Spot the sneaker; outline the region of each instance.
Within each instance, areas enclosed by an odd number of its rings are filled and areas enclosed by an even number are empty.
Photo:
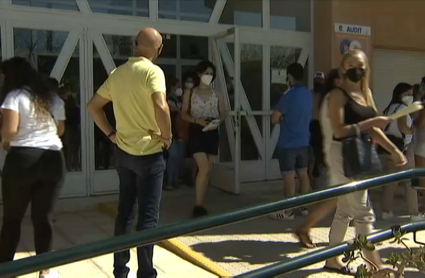
[[[306,216],[308,216],[309,212],[307,208],[305,207],[302,207],[298,208],[298,209],[301,214],[301,215]]]
[[[193,218],[204,217],[202,216],[207,216],[208,214],[207,210],[202,206],[196,206],[193,209],[192,216]]]
[[[280,211],[270,214],[270,216],[272,219],[279,220],[286,220],[290,221],[294,220],[294,213],[291,211]]]
[[[127,276],[127,278],[137,278],[137,273],[135,272],[129,272]]]
[[[382,212],[381,218],[384,220],[390,220],[395,217],[394,216],[394,215],[392,211],[388,212]]]
[[[41,274],[40,273],[39,278],[58,278],[60,275],[58,270],[56,270],[52,269],[48,274]]]
[[[410,218],[411,222],[420,222],[425,221],[425,218],[423,214],[420,214],[416,215],[411,215]]]

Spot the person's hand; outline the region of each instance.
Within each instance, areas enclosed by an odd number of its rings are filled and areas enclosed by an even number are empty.
[[[391,157],[395,165],[398,167],[406,165],[408,161],[407,160],[407,159],[402,152],[397,149],[395,151],[391,153]]]
[[[375,127],[382,129],[386,127],[392,120],[388,117],[384,116],[378,116],[371,119],[372,123],[372,126]]]
[[[165,139],[161,137],[161,140],[159,141],[163,142],[164,146],[164,147],[167,151],[170,147],[172,143],[172,139]]]
[[[116,133],[115,133],[110,136],[109,137],[110,141],[114,144],[116,144]]]
[[[208,121],[204,118],[198,118],[200,119],[196,119],[196,124],[203,126],[201,127],[206,127],[210,122]]]

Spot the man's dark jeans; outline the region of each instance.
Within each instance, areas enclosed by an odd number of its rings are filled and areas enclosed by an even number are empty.
[[[137,231],[153,228],[157,225],[159,214],[159,209],[162,191],[162,186],[165,167],[165,163],[162,152],[145,156],[133,156],[119,149],[117,151],[117,168],[120,184],[120,190],[118,210],[118,214],[115,225],[115,236],[131,233],[133,221],[136,214],[136,200],[138,205],[138,221],[136,227]],[[138,262],[138,268],[137,277],[156,277],[157,273],[153,266],[153,245],[151,245],[137,248]],[[116,278],[126,278],[129,272],[129,268],[125,265],[130,261],[130,250],[119,252],[114,254],[114,274]]]

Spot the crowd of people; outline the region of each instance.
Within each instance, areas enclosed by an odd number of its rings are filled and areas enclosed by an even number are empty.
[[[279,151],[279,161],[284,183],[284,196],[289,197],[295,194],[294,172],[299,178],[300,193],[307,193],[312,187],[317,189],[326,186],[336,186],[374,175],[399,171],[424,166],[424,152],[425,114],[424,110],[392,120],[390,116],[407,107],[415,101],[423,102],[425,98],[425,76],[419,84],[412,85],[402,82],[395,86],[391,100],[383,112],[377,110],[369,85],[370,77],[370,67],[366,56],[361,50],[350,50],[343,56],[340,67],[331,70],[326,77],[321,71],[314,75],[314,88],[310,93],[303,83],[303,67],[297,63],[287,67],[289,91],[283,94],[272,115],[272,123],[280,124]],[[335,211],[329,235],[329,245],[335,245],[343,241],[350,221],[353,221],[357,234],[371,234],[376,217],[367,191],[360,191],[322,202],[309,212],[305,207],[298,208],[301,215],[308,215],[304,222],[294,231],[303,246],[309,248],[316,247],[309,235],[310,229],[320,220]],[[406,188],[405,196],[411,222],[425,220],[418,206],[418,194],[410,179],[398,183],[387,184],[383,189],[382,210],[382,219],[390,221],[394,217],[393,208],[393,197],[399,183]],[[378,169],[373,173],[359,168],[359,163],[353,158],[361,155],[352,152],[367,150],[368,145],[370,153],[369,161],[371,168]],[[353,270],[348,268],[337,258],[326,260],[325,269],[345,274],[353,274]],[[377,251],[365,252],[366,258],[373,263],[377,270],[385,268]],[[274,213],[270,217],[280,220],[294,220],[294,213],[291,209]],[[355,140],[363,149],[350,148]],[[420,185],[424,186],[424,181],[420,179]]]
[[[196,196],[192,217],[209,215],[204,203],[214,160],[218,153],[219,141],[218,126],[227,116],[222,93],[214,90],[212,84],[216,77],[216,66],[208,60],[198,64],[194,73],[185,74],[181,82],[175,78],[166,81],[163,70],[154,63],[161,53],[163,47],[161,34],[153,28],[144,28],[137,36],[134,56],[113,71],[86,106],[87,110],[106,141],[116,146],[115,162],[119,178],[119,199],[114,236],[131,233],[136,215],[138,231],[157,227],[162,191],[179,187],[183,162],[186,156],[193,157],[196,176],[195,181]],[[308,193],[311,189],[343,184],[374,174],[360,167],[347,152],[354,152],[357,148],[349,148],[354,141],[364,148],[370,147],[371,168],[379,168],[385,173],[425,166],[425,110],[391,120],[390,116],[412,104],[425,99],[425,77],[420,84],[399,83],[394,89],[391,101],[381,114],[377,109],[369,86],[370,68],[366,55],[361,50],[350,50],[343,56],[340,67],[333,69],[326,75],[320,71],[314,75],[314,89],[308,90],[305,85],[303,65],[293,63],[287,67],[287,83],[290,89],[281,96],[271,116],[272,123],[280,125],[280,134],[277,146],[280,169],[283,179],[285,197],[294,197],[297,176],[301,193]],[[66,162],[62,153],[63,143],[76,138],[63,136],[66,130],[76,128],[65,123],[69,118],[79,117],[78,107],[66,103],[70,91],[60,86],[56,80],[43,77],[23,58],[16,57],[2,62],[0,69],[4,79],[1,89],[1,145],[7,152],[2,178],[4,218],[0,236],[0,263],[13,260],[20,238],[20,227],[26,210],[30,202],[36,254],[48,253],[52,248],[52,213],[64,181],[66,166],[74,164],[73,159]],[[367,191],[360,191],[320,203],[314,208],[300,207],[297,211],[306,218],[303,224],[294,232],[304,247],[312,248],[316,246],[308,233],[319,220],[335,211],[329,235],[329,245],[342,242],[351,220],[355,224],[357,234],[370,234],[374,228],[375,216]],[[137,248],[138,268],[137,277],[157,277],[153,263],[153,244]],[[400,183],[406,188],[406,199],[411,221],[425,220],[419,210],[417,192],[409,179]],[[129,277],[129,250],[114,253],[114,277]],[[394,216],[392,203],[397,183],[383,187],[382,219],[389,220]],[[326,261],[325,269],[345,274],[352,273],[337,257]],[[367,251],[365,256],[378,270],[384,268],[377,251]],[[278,220],[294,220],[295,210],[274,212],[271,217]],[[59,277],[56,271],[46,269],[40,271],[40,277]],[[107,118],[104,107],[113,104],[114,121]],[[420,185],[425,187],[425,180],[419,180]]]

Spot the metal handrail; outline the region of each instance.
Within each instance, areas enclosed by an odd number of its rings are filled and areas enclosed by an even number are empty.
[[[250,272],[235,276],[235,278],[244,277],[244,278],[265,277],[273,277],[279,275],[287,274],[310,265],[335,257],[342,254],[346,251],[349,251],[351,247],[349,240],[340,244],[330,247],[325,248],[299,256],[289,260],[279,262]],[[373,233],[366,238],[373,243],[377,243],[394,238],[394,229],[399,228],[402,233],[408,233],[412,232],[415,233],[421,230],[425,230],[425,222],[412,223],[401,226],[396,226],[389,229]],[[415,243],[424,244],[416,241],[416,233],[415,235]]]
[[[57,266],[87,259],[144,245],[154,244],[166,239],[222,226],[263,216],[279,210],[289,209],[312,204],[357,191],[365,190],[382,186],[386,184],[398,181],[425,176],[425,169],[415,169],[351,183],[279,201],[222,214],[193,220],[174,225],[169,225],[112,238],[39,255],[1,264],[0,267],[0,277],[22,275]]]

